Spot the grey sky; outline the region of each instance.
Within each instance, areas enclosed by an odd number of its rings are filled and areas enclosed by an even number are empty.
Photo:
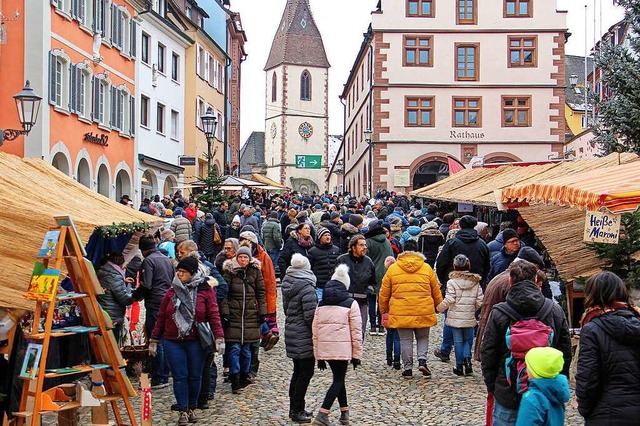
[[[343,127],[343,110],[339,98],[362,41],[362,35],[367,29],[371,18],[370,13],[375,7],[378,0],[310,0],[312,13],[322,35],[329,60],[332,66],[329,73],[329,130],[331,134],[341,134]],[[252,131],[264,131],[265,93],[265,75],[263,69],[267,59],[273,36],[281,18],[286,0],[232,0],[232,9],[240,13],[248,41],[245,47],[249,56],[242,66],[241,144],[243,144]],[[558,10],[567,10],[567,25],[572,35],[566,47],[567,54],[584,55],[585,34],[590,48],[593,43],[593,12],[596,8],[596,34],[607,30],[609,26],[621,19],[624,13],[618,8],[613,6],[612,0],[558,0]],[[587,4],[588,24],[585,32],[585,4]],[[602,9],[602,20],[600,20],[600,9]]]

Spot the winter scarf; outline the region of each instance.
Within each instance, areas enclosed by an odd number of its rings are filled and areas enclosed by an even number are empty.
[[[295,231],[292,231],[290,235],[291,235],[291,237],[297,240],[299,246],[307,250],[313,246],[313,240],[310,236],[308,239],[305,239]]]
[[[638,307],[632,306],[626,303],[618,302],[613,302],[611,305],[603,307],[599,306],[593,306],[586,309],[582,317],[581,322],[582,327],[594,319],[609,313],[621,310],[627,310],[632,312],[636,317],[640,318],[640,313]]]
[[[176,275],[172,282],[172,286],[175,292],[175,295],[172,300],[176,308],[175,313],[173,318],[178,330],[178,339],[183,338],[190,334],[194,322],[197,293],[197,288],[203,277],[200,270],[185,283],[182,283]]]

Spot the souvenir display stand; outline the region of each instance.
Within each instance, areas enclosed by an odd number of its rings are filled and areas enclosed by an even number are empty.
[[[103,292],[91,262],[84,257],[85,252],[71,217],[56,217],[59,228],[48,232],[39,253],[29,289],[24,297],[36,301],[32,330],[28,336],[29,343],[20,376],[23,381],[23,387],[19,412],[13,412],[18,426],[25,425],[40,426],[42,413],[71,410],[84,406],[102,406],[111,405],[117,425],[138,426],[130,398],[138,395],[128,378],[123,372],[126,363],[123,359],[111,329],[113,325],[108,315],[99,306],[96,295]],[[59,337],[78,333],[87,333],[96,364],[46,369],[50,340]],[[76,299],[85,325],[53,329],[54,309],[58,301]],[[92,373],[92,382],[101,381],[100,388],[104,387],[102,392],[89,392],[81,384],[56,386],[50,389],[43,389],[45,379],[71,375],[80,373]],[[65,294],[57,289],[60,271],[63,261],[71,280],[74,291]],[[118,403],[121,399],[126,410],[125,417],[120,411]]]

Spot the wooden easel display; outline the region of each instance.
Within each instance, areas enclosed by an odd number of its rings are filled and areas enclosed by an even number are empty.
[[[130,398],[138,395],[128,378],[121,370],[126,364],[121,354],[111,329],[113,325],[108,315],[99,305],[95,295],[103,293],[92,264],[88,259],[84,258],[85,253],[71,217],[55,217],[60,227],[46,233],[43,245],[38,254],[41,262],[37,262],[28,292],[24,296],[29,299],[37,300],[31,333],[27,336],[30,342],[20,376],[24,381],[19,412],[13,413],[18,426],[24,425],[25,421],[32,426],[40,426],[42,413],[77,409],[84,404],[81,398],[94,397],[88,390],[78,389],[74,399],[70,397],[69,384],[43,390],[44,378],[53,378],[86,372],[92,373],[94,380],[100,374],[107,394],[95,396],[100,404],[111,403],[117,425],[138,426]],[[45,370],[51,338],[87,332],[96,364],[59,368],[52,370]],[[79,307],[84,325],[53,330],[54,308],[59,301],[75,299]],[[62,295],[58,295],[58,279],[63,260],[72,283],[73,292]],[[120,399],[124,404],[129,420],[125,423],[117,403]],[[45,309],[46,315],[41,331],[40,324]]]

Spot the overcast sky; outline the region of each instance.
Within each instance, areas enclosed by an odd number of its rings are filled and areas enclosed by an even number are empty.
[[[322,34],[325,47],[331,66],[329,73],[329,130],[331,134],[341,134],[343,127],[343,110],[339,98],[362,41],[371,19],[370,13],[375,7],[378,0],[310,0],[311,10],[317,25]],[[240,13],[248,40],[245,46],[249,58],[242,64],[241,101],[241,145],[245,142],[252,131],[264,131],[265,95],[265,75],[263,69],[267,59],[275,31],[280,21],[286,0],[231,0],[232,10]],[[622,11],[613,5],[611,0],[558,0],[558,10],[568,10],[567,25],[572,35],[566,47],[566,54],[585,55],[585,35],[590,49],[593,44],[594,34],[594,8],[596,12],[596,35],[605,30],[623,17]],[[587,4],[588,24],[585,32],[585,4]],[[600,19],[600,9],[602,9],[602,19]]]

